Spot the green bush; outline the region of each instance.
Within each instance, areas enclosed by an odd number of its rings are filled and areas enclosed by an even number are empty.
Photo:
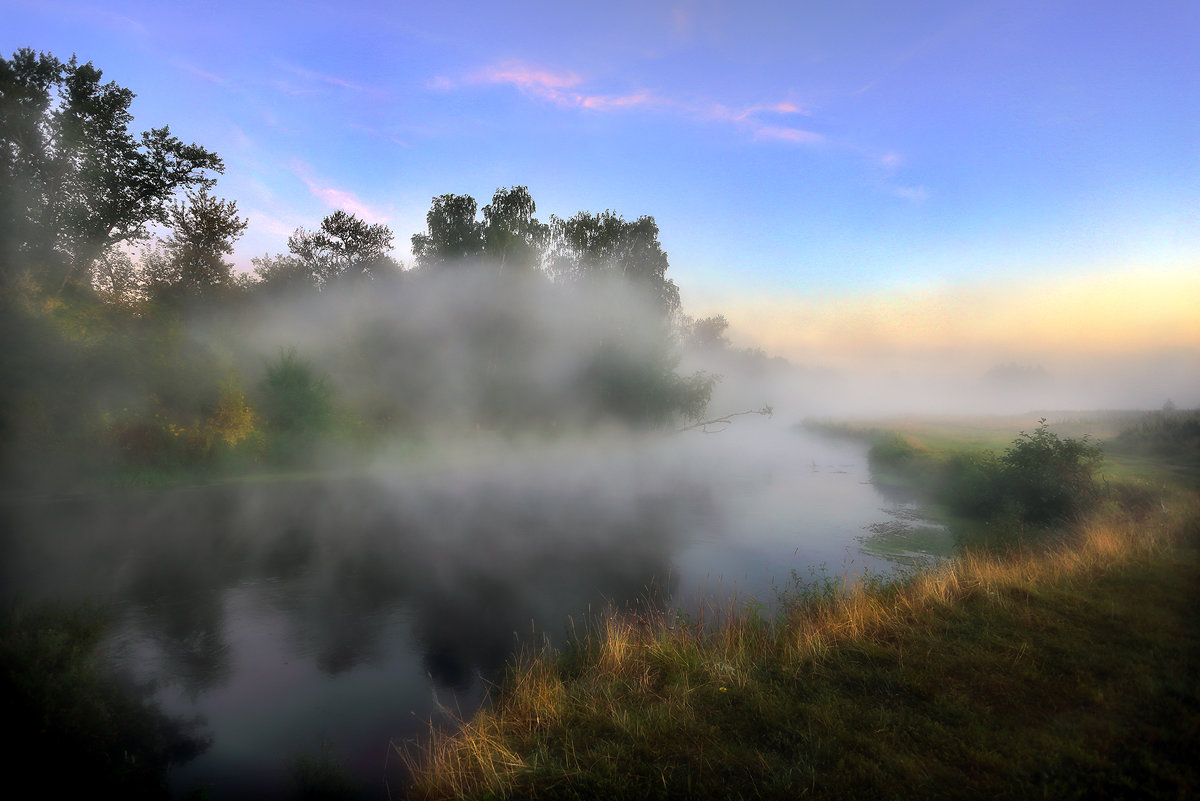
[[[898,481],[928,495],[958,518],[1020,526],[1049,524],[1072,518],[1093,504],[1099,495],[1092,476],[1101,459],[1101,449],[1087,439],[1063,439],[1049,430],[1044,418],[1033,433],[1022,432],[999,457],[993,451],[957,452],[943,457],[913,446],[907,439],[895,434],[878,436],[868,456],[875,482],[885,487]]]
[[[952,454],[941,467],[937,492],[940,500],[954,514],[965,518],[976,519],[994,518],[1005,513],[1006,501],[1003,476],[1003,466],[992,451],[975,453],[965,452]]]
[[[1026,523],[1047,523],[1070,518],[1093,504],[1098,496],[1092,473],[1102,459],[1100,446],[1090,443],[1087,435],[1079,440],[1068,438],[1062,439],[1050,431],[1043,417],[1034,433],[1022,432],[1000,459],[1000,489],[1005,500],[1016,506]]]
[[[298,356],[293,348],[281,352],[278,358],[268,365],[259,389],[259,407],[268,437],[268,446],[272,455],[279,460],[290,461],[307,455],[318,437],[329,429],[333,418],[332,392],[313,366]]]

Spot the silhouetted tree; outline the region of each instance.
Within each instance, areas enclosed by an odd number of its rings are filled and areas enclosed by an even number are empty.
[[[607,275],[618,276],[646,290],[666,316],[673,315],[680,307],[678,287],[665,274],[669,266],[667,255],[658,241],[659,230],[653,217],[644,216],[630,222],[611,210],[598,214],[580,212],[567,220],[551,216],[552,254],[550,260],[550,272],[559,280],[574,281]]]
[[[412,236],[412,250],[418,266],[423,269],[438,268],[479,257],[484,250],[483,227],[476,219],[477,203],[470,195],[445,194],[432,199],[432,207],[426,215],[427,231]]]
[[[534,218],[536,205],[525,186],[517,186],[510,188],[498,188],[494,194],[491,203],[482,209],[484,219],[483,230],[484,254],[494,263],[499,271],[514,268],[528,271],[539,268],[550,227]]]
[[[383,271],[396,268],[387,254],[392,249],[393,233],[385,224],[369,224],[353,214],[338,210],[324,218],[319,229],[313,233],[299,228],[288,240],[289,251],[308,267],[319,285],[324,286],[345,278],[358,279],[372,277]]]
[[[324,218],[319,228],[313,232],[299,227],[288,239],[289,253],[252,259],[260,285],[275,289],[292,288],[324,288],[340,281],[368,279],[400,271],[399,265],[388,255],[393,243],[393,232],[384,224],[370,224],[350,213],[338,210]]]
[[[169,223],[173,232],[164,240],[162,258],[145,260],[147,288],[155,296],[176,295],[195,297],[233,286],[233,265],[223,258],[233,252],[234,244],[247,227],[247,221],[237,216],[236,202],[216,199],[203,190],[187,193],[186,201],[173,204],[169,212]]]
[[[687,319],[682,327],[684,336],[690,345],[697,348],[710,350],[723,349],[729,346],[729,340],[725,333],[730,325],[724,315],[719,314],[696,320]]]
[[[43,285],[55,290],[88,284],[88,273],[96,259],[115,245],[147,237],[149,223],[168,223],[173,196],[180,189],[212,187],[214,181],[205,171],[223,172],[222,160],[210,151],[172,136],[168,127],[151,129],[137,137],[130,133],[132,92],[112,82],[101,84],[102,73],[90,63],[80,65],[74,57],[65,63],[49,55],[22,48],[10,60],[0,59],[0,280],[10,280],[23,271],[35,274]]]

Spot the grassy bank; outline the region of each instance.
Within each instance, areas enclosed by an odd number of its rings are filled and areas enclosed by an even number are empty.
[[[737,614],[718,626],[702,627],[668,616],[652,619],[612,615],[561,652],[530,655],[511,670],[493,705],[452,733],[437,733],[407,752],[417,798],[669,798],[1192,797],[1200,791],[1200,774],[1191,764],[1200,739],[1200,498],[1184,489],[1159,489],[1152,503],[1129,505],[1110,493],[1058,537],[1025,540],[1003,551],[980,549],[898,584],[862,586],[847,594],[798,586],[778,620]]]

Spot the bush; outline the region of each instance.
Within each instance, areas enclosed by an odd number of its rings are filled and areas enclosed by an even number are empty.
[[[1094,503],[1099,496],[1092,476],[1101,459],[1100,448],[1087,439],[1062,439],[1050,431],[1044,418],[1033,433],[1022,432],[1001,456],[990,451],[954,453],[943,457],[913,446],[908,440],[896,434],[877,436],[868,456],[874,481],[885,488],[898,480],[926,494],[960,518],[1016,525],[1044,525],[1072,518]]]
[[[1017,507],[1022,518],[1029,523],[1048,523],[1073,517],[1094,503],[1098,495],[1092,474],[1102,458],[1100,446],[1090,443],[1087,435],[1082,439],[1061,439],[1049,430],[1044,417],[1033,433],[1022,432],[1000,459],[1000,488],[1005,499]]]
[[[267,366],[266,373],[260,385],[259,405],[272,452],[279,459],[290,461],[306,454],[311,448],[317,437],[329,428],[333,415],[332,392],[310,363],[298,357],[293,348],[281,352],[277,360]]]

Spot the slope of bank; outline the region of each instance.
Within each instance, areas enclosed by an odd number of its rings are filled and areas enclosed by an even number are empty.
[[[866,586],[848,594],[798,586],[779,621],[743,614],[711,628],[671,618],[651,620],[612,616],[563,653],[533,656],[514,669],[493,706],[451,735],[438,735],[409,754],[414,797],[677,798],[1193,797],[1200,789],[1200,774],[1193,764],[1200,733],[1200,502],[1192,492],[1163,490],[1153,509],[1127,509],[1111,500],[1053,544],[989,555],[979,551],[897,585]]]

